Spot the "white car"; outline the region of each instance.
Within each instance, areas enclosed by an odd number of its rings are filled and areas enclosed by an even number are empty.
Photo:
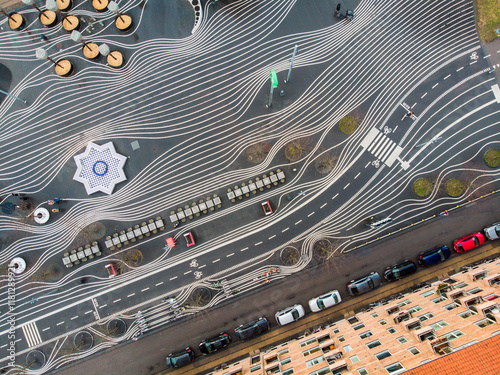
[[[483,229],[484,232],[486,236],[489,240],[494,240],[500,238],[500,222],[497,222],[488,227]]]
[[[322,310],[333,306],[341,302],[341,298],[338,290],[334,290],[312,299],[308,303],[310,308],[312,312],[318,312]]]
[[[275,316],[277,323],[282,326],[296,321],[305,316],[305,311],[302,305],[298,304],[295,305],[287,308],[276,313]]]

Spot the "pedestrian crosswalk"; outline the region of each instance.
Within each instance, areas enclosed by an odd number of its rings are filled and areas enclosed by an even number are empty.
[[[383,133],[377,129],[373,127],[361,143],[361,147],[371,153],[379,160],[385,164],[389,167],[391,167],[401,153],[402,148],[394,142]]]
[[[28,346],[28,347],[32,347],[41,343],[42,342],[38,329],[36,325],[36,322],[32,322],[22,326],[22,330],[26,339]]]

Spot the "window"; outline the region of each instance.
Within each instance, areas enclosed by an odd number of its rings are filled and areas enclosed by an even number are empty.
[[[287,358],[286,358],[281,361],[280,360],[280,365],[284,366],[285,365],[289,363],[291,363],[291,358],[289,357]]]
[[[442,320],[440,321],[429,325],[435,330],[435,331],[441,328],[448,326],[448,322],[447,324],[446,322]]]
[[[431,300],[432,302],[436,303],[436,304],[446,300],[446,297],[440,295],[440,296]]]
[[[285,349],[280,351],[277,353],[279,356],[282,356],[289,353],[289,349]]]
[[[334,328],[333,331],[334,334],[336,334],[340,332],[338,328]]]
[[[288,369],[282,372],[282,375],[289,375],[294,374],[294,372],[293,368],[289,368],[291,369]]]
[[[377,318],[379,315],[377,313],[373,313],[370,315],[374,318]]]
[[[398,374],[402,372],[402,371],[406,369],[398,362],[384,367],[386,371],[390,374]]]
[[[455,330],[445,335],[446,339],[447,337],[448,341],[450,341],[465,335],[464,333],[463,333],[459,330]]]
[[[320,344],[326,341],[330,340],[330,336],[328,334],[319,338],[318,339],[318,344]]]
[[[352,347],[349,345],[347,345],[343,347],[344,351],[347,352],[352,351]]]
[[[306,366],[309,367],[311,367],[315,365],[324,361],[324,357],[323,356],[319,356],[306,362]]]
[[[360,321],[356,318],[358,317],[353,316],[355,317],[351,317],[346,320],[351,324],[353,324],[358,322]]]
[[[378,322],[380,325],[385,325],[388,323],[384,320],[382,320]]]
[[[426,313],[418,317],[420,320],[422,322],[429,319],[433,318],[435,316],[431,313]]]
[[[375,357],[379,360],[381,360],[383,359],[391,356],[392,354],[387,350],[380,352],[376,354],[375,353]]]
[[[359,324],[358,324],[354,326],[353,327],[354,330],[356,330],[364,328],[366,326],[362,323],[361,323]]]
[[[330,371],[329,367],[326,367],[321,369],[310,373],[310,375],[322,375],[331,374],[331,369]]]
[[[467,292],[470,294],[474,294],[484,291],[480,288],[476,287],[477,288],[474,288]]]
[[[445,306],[443,307],[447,310],[451,310],[454,309],[461,306],[459,305],[461,304],[459,304],[455,302],[452,303]]]
[[[427,291],[421,294],[422,297],[427,297],[436,293],[435,292],[434,290],[430,290],[428,291]]]
[[[420,351],[415,347],[411,347],[413,348],[409,348],[408,351],[414,355],[420,354]]]
[[[486,318],[479,321],[474,323],[474,324],[480,328],[484,328],[494,323],[495,322],[487,318]]]
[[[457,315],[462,318],[465,319],[471,316],[476,315],[476,313],[470,310],[467,310],[458,314]]]
[[[303,347],[311,344],[316,342],[316,338],[313,338],[309,339],[300,343],[300,347]]]
[[[366,331],[368,332],[365,332],[359,335],[361,339],[362,339],[372,336],[372,335],[371,331]]]
[[[400,337],[396,339],[402,344],[406,343],[408,340],[403,336]]]
[[[260,364],[255,366],[254,366],[250,368],[250,372],[254,372],[259,370],[261,369],[261,365]]]
[[[320,350],[319,346],[312,348],[303,352],[303,356],[308,356],[316,352],[320,351]]]
[[[353,364],[360,361],[359,360],[359,359],[357,355],[353,355],[355,356],[351,356],[350,359]]]
[[[399,306],[402,307],[404,306],[413,303],[409,300],[405,300],[403,301],[398,303]]]
[[[339,336],[341,337],[338,337],[339,342],[341,342],[345,341],[345,340],[344,336]]]
[[[367,344],[367,346],[370,350],[371,349],[380,345],[381,345],[380,341],[378,340],[374,340],[376,341],[373,341]]]
[[[390,328],[388,328],[387,331],[392,334],[396,333],[396,330],[392,327]]]
[[[412,313],[412,314],[421,310],[422,310],[422,306],[421,308],[418,304],[417,306],[415,306],[407,310],[408,312]]]
[[[500,297],[496,294],[489,294],[491,295],[484,296],[483,299],[487,301],[490,301],[498,298]]]
[[[455,289],[463,288],[467,286],[468,286],[468,284],[464,282],[462,282],[460,283],[456,285],[455,284]]]
[[[359,375],[368,375],[368,371],[364,368],[359,369],[357,370]]]

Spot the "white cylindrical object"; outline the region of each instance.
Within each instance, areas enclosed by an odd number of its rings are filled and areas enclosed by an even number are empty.
[[[53,11],[57,11],[58,10],[58,6],[55,0],[46,0],[46,9]]]
[[[112,12],[117,13],[119,11],[119,7],[117,3],[114,1],[110,1],[108,4],[107,8]]]
[[[79,31],[75,30],[73,30],[70,36],[73,41],[77,42],[81,42],[82,40],[82,35]]]
[[[36,48],[35,53],[36,51],[36,58],[42,60],[44,60],[48,58],[48,54],[46,50],[42,48]]]
[[[101,55],[106,56],[110,53],[110,49],[108,45],[106,44],[101,44],[98,48]]]

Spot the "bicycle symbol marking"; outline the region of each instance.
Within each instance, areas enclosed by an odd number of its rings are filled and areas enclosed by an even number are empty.
[[[380,165],[380,160],[376,159],[378,160],[373,161],[371,164],[376,168],[378,168]]]
[[[479,56],[477,52],[473,52],[470,57],[472,59],[470,60],[475,60],[479,59]]]
[[[198,263],[196,259],[193,259],[190,263],[190,267],[198,267]]]
[[[196,271],[195,270],[194,275],[196,279],[200,279],[202,277],[203,273],[200,271]]]
[[[386,135],[392,132],[392,128],[390,128],[387,126],[385,126],[383,130],[385,135]]]

